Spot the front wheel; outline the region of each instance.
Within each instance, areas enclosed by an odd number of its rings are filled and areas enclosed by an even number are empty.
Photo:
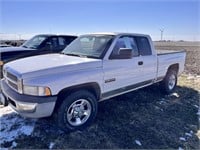
[[[82,90],[73,93],[66,97],[60,107],[61,108],[58,108],[56,117],[58,124],[58,126],[62,128],[63,130],[67,132],[70,131],[83,129],[92,123],[92,122],[96,116],[97,110],[97,101],[94,95],[88,91],[84,90]]]
[[[177,84],[177,72],[173,70],[169,70],[167,73],[167,74],[164,79],[161,83],[161,88],[163,93],[164,92],[165,94],[169,94],[173,92]]]

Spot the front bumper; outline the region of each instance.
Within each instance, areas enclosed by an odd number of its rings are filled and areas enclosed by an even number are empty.
[[[21,94],[18,93],[8,86],[4,79],[1,81],[2,92],[5,96],[10,106],[17,112],[21,115],[26,117],[33,118],[39,118],[51,116],[51,113],[52,115],[56,103],[57,97],[58,96],[52,96],[48,97],[44,96],[32,96]]]
[[[7,106],[8,104],[6,99],[2,92],[1,87],[2,86],[0,86],[0,105]],[[1,81],[0,79],[0,85],[1,85],[2,79]]]

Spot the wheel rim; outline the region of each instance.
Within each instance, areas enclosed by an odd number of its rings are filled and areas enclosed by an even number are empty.
[[[176,83],[176,76],[173,74],[171,74],[171,76],[169,78],[168,86],[171,91],[174,87]]]
[[[79,126],[85,123],[88,119],[90,117],[92,108],[90,102],[88,100],[84,99],[80,99],[78,100],[77,100],[71,104],[69,108],[67,110],[67,121],[68,121],[70,125],[75,126]]]

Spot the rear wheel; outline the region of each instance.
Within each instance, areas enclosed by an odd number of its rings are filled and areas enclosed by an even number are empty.
[[[164,79],[161,83],[162,92],[166,93],[164,94],[169,94],[173,92],[177,84],[177,72],[174,70],[169,70],[167,73],[167,74]]]
[[[97,101],[94,95],[88,91],[84,90],[80,90],[80,91],[75,92],[66,97],[61,105],[57,110],[56,121],[57,119],[58,126],[62,128],[65,131],[70,131],[83,129],[92,123],[93,120],[95,119],[97,111]]]

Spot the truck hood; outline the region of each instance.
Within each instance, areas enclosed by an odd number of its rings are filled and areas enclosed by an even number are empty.
[[[60,72],[70,72],[78,70],[93,68],[97,68],[102,67],[102,61],[99,59],[88,58],[84,58],[73,56],[69,56],[62,54],[46,54],[48,55],[43,55],[31,57],[28,57],[23,59],[19,59],[15,61],[10,62],[4,65],[4,68],[8,68],[6,69],[12,70],[18,74],[18,76],[22,76],[24,78],[29,77],[42,76],[42,75],[55,73],[56,74]]]
[[[8,47],[0,48],[0,53],[7,52],[11,52],[20,51],[33,50],[35,49],[31,49],[19,46],[20,47]]]

